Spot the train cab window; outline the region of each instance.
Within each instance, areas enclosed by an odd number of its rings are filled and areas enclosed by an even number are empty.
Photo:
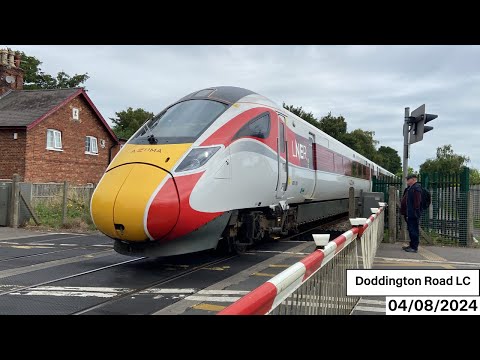
[[[178,143],[187,143],[194,142],[228,107],[227,105],[217,101],[200,99],[194,99],[180,102],[166,109],[143,125],[140,129],[128,142],[132,144],[155,144]]]
[[[243,137],[254,137],[258,138],[265,139],[269,136],[270,130],[270,116],[268,112],[263,114],[251,120],[238,131],[232,139],[237,139]]]

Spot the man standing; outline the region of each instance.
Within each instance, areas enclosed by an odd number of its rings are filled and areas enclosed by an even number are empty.
[[[409,175],[407,178],[407,187],[404,192],[401,202],[401,206],[400,213],[404,216],[406,221],[410,239],[410,243],[409,246],[404,246],[402,250],[415,253],[418,251],[419,241],[419,224],[421,213],[422,190],[420,184],[418,184],[416,175]]]

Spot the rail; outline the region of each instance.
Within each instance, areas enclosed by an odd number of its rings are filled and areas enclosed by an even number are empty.
[[[350,314],[360,297],[346,296],[346,269],[358,268],[358,240],[360,240],[362,266],[367,269],[372,267],[377,248],[383,237],[384,209],[385,203],[379,209],[372,209],[373,214],[367,219],[351,219],[356,221],[357,225],[328,243],[323,249],[319,249],[255,289],[217,314],[220,315],[302,315],[333,314]]]

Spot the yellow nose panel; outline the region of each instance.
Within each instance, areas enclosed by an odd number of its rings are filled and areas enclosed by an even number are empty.
[[[116,229],[116,238],[131,241],[144,241],[149,239],[144,230],[144,215],[147,209],[148,202],[155,190],[166,176],[170,177],[167,172],[151,165],[137,164],[129,164],[120,167],[131,167],[132,170],[122,186],[115,201],[113,219],[115,224],[122,224],[123,230]]]
[[[144,230],[144,215],[147,210],[148,201],[154,192],[166,176],[171,177],[168,173],[191,146],[191,144],[141,145],[133,145],[127,144],[120,151],[109,166],[106,173],[98,185],[93,196],[91,210],[93,219],[98,229],[108,236],[113,238],[131,241],[144,241],[149,239]]]
[[[94,222],[98,230],[99,230],[108,236],[115,238],[117,235],[114,227],[113,216],[115,200],[120,189],[130,173],[133,169],[133,167],[125,166],[121,166],[111,171],[107,172],[97,186],[92,198],[91,207],[91,214]]]
[[[168,171],[170,171],[178,160],[178,159],[182,157],[192,144],[188,143],[189,144],[178,144],[144,145],[133,145],[129,144],[125,145],[117,155],[109,166],[107,171],[119,165],[130,163],[145,163],[158,166]]]

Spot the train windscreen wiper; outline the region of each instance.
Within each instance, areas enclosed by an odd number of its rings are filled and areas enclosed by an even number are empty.
[[[151,135],[147,137],[147,139],[150,145],[151,144],[157,144],[157,140],[154,135]]]

